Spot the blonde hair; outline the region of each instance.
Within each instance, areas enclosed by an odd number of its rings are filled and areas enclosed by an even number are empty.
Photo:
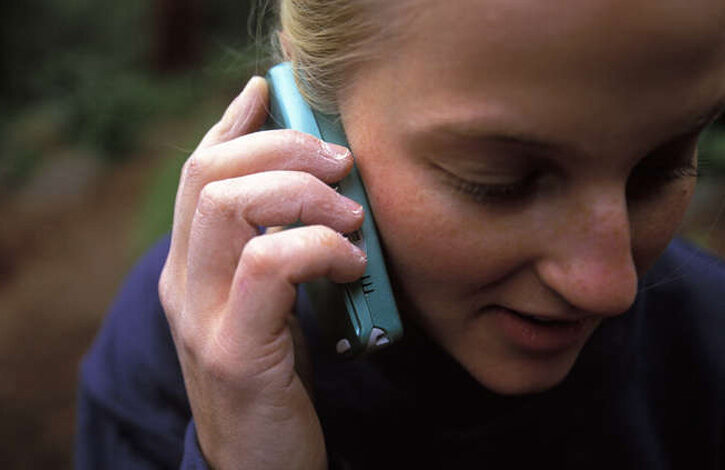
[[[390,6],[402,2],[386,0],[278,0],[277,8],[278,28],[274,36],[277,40],[278,59],[291,60],[298,85],[303,95],[312,106],[324,112],[332,114],[337,112],[339,95],[349,81],[355,68],[374,58],[382,40],[392,29],[389,18],[396,17]]]

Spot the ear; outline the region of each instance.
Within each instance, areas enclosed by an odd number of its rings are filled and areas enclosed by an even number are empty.
[[[277,32],[277,36],[282,52],[283,56],[285,60],[293,60],[294,58],[293,49],[291,45],[291,41],[285,31],[282,30]]]

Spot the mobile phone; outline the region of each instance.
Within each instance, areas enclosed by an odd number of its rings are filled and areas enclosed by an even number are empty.
[[[349,175],[334,186],[340,193],[364,206],[365,218],[361,229],[345,236],[367,254],[367,268],[361,279],[355,282],[340,285],[333,289],[321,288],[319,283],[304,285],[314,306],[318,323],[339,355],[354,356],[386,346],[403,336],[402,326],[385,265],[381,247],[374,220],[361,178],[355,165]],[[271,68],[266,76],[270,90],[270,116],[266,127],[295,129],[312,135],[325,141],[349,147],[339,116],[326,115],[311,108],[297,88],[291,64],[284,62]],[[335,310],[334,305],[345,304],[343,311]]]

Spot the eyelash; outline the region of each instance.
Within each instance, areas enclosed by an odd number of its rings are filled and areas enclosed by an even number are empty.
[[[484,184],[468,181],[452,175],[454,189],[481,204],[496,203],[519,202],[534,193],[536,188],[536,181],[540,178],[541,171],[536,171],[517,181],[505,184]]]
[[[484,184],[472,182],[450,174],[454,189],[481,204],[500,204],[521,202],[535,193],[537,188],[537,182],[543,172],[536,170],[520,180],[512,183],[502,184]],[[657,166],[639,168],[634,170],[627,183],[627,198],[632,199],[643,199],[650,195],[654,194],[668,184],[675,181],[687,178],[698,178],[701,174],[699,167],[689,160],[687,163],[674,165],[669,167]],[[643,184],[647,186],[644,190],[638,187],[632,187],[633,182],[639,184]]]
[[[631,200],[642,200],[655,195],[670,183],[684,179],[697,178],[701,175],[700,166],[695,164],[691,159],[690,161],[669,166],[654,165],[649,167],[645,166],[634,171],[627,182],[627,198]]]
[[[694,165],[691,161],[687,163],[673,168],[667,169],[662,173],[658,175],[651,175],[665,182],[677,180],[681,178],[690,177],[696,177],[700,176],[700,172],[698,166]]]

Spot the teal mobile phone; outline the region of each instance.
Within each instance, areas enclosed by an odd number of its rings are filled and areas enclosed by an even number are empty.
[[[338,354],[353,356],[385,346],[402,337],[402,326],[387,273],[375,224],[362,181],[355,166],[349,175],[334,186],[339,192],[361,204],[365,211],[365,219],[360,230],[346,235],[348,239],[366,252],[368,260],[366,271],[360,280],[339,286],[332,294],[319,295],[319,286],[306,286],[316,312],[318,322]],[[286,62],[272,67],[266,76],[270,89],[270,116],[266,128],[290,128],[310,134],[325,141],[349,147],[339,116],[326,115],[313,110],[304,99],[298,90],[290,63]],[[330,306],[339,303],[345,306],[344,311],[330,311]]]

